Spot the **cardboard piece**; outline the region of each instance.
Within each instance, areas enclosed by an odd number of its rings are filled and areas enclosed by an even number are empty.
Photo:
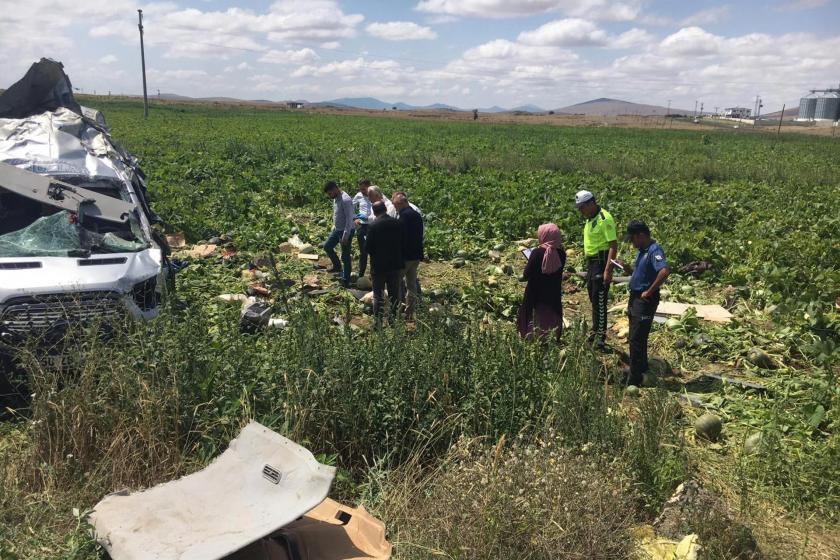
[[[203,245],[194,245],[188,252],[189,256],[201,258],[210,256],[216,251],[218,246],[214,244],[207,244]]]
[[[218,560],[275,532],[321,503],[326,497],[335,473],[335,468],[318,463],[308,450],[255,422],[250,422],[230,444],[227,450],[204,469],[188,476],[140,492],[108,495],[96,505],[89,519],[97,540],[114,560]]]
[[[734,317],[731,313],[720,305],[712,305],[690,304],[660,301],[654,319],[657,323],[664,323],[669,317],[679,317],[690,308],[695,308],[699,319],[715,322],[729,322]],[[610,308],[609,312],[623,311],[627,309],[627,300]]]
[[[317,261],[319,260],[319,256],[317,254],[301,253],[297,255],[298,258],[304,260]]]
[[[655,314],[664,317],[680,316],[690,308],[695,308],[699,319],[715,322],[728,322],[732,320],[733,315],[720,305],[710,305],[688,304],[672,302],[666,302],[662,301],[659,305]]]
[[[228,557],[224,560],[291,560],[287,550],[288,542],[295,542],[301,558],[307,560],[388,560],[392,552],[392,546],[385,538],[385,528],[382,522],[368,514],[364,507],[349,508],[327,498],[315,508],[298,520],[291,523],[270,537],[263,539]]]

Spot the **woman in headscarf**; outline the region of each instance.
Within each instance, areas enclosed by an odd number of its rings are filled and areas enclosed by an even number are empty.
[[[562,331],[563,323],[562,296],[562,277],[566,259],[565,250],[562,243],[562,233],[554,223],[542,224],[538,229],[539,246],[531,251],[523,276],[527,282],[523,302],[519,309],[517,324],[520,335],[525,338],[533,333],[542,338],[554,330],[558,341]]]

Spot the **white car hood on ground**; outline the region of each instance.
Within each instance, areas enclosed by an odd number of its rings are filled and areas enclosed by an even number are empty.
[[[95,506],[90,518],[97,540],[115,560],[217,560],[234,552],[290,523],[322,502],[328,494],[336,468],[319,463],[307,449],[255,422],[250,422],[224,452],[204,469],[183,478],[132,494],[114,494],[107,496]]]
[[[157,249],[148,249],[134,253],[114,253],[95,255],[87,259],[64,257],[38,257],[0,258],[0,264],[41,262],[41,268],[0,269],[0,304],[13,297],[77,291],[115,291],[123,293],[130,291],[134,285],[157,275],[161,268],[161,251]],[[102,259],[120,259],[125,257],[125,263],[108,264],[80,265],[81,262],[94,263]]]

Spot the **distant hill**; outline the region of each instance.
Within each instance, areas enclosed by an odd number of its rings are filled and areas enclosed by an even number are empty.
[[[162,93],[157,95],[151,95],[149,99],[163,99],[171,101],[191,101],[206,102],[231,103],[268,104],[277,104],[274,101],[261,99],[245,100],[237,98],[227,97],[222,96],[216,97],[192,97],[171,93]]]
[[[798,118],[799,114],[799,109],[798,105],[795,107],[785,108],[784,115],[783,119],[793,119]],[[774,112],[760,115],[761,119],[778,119],[781,115],[781,110]]]
[[[393,104],[387,103],[375,98],[369,97],[365,97],[363,98],[342,98],[330,100],[318,103],[315,105],[341,106],[375,110],[389,109],[395,105]]]
[[[664,115],[668,113],[668,107],[635,103],[621,100],[606,98],[600,98],[573,105],[556,109],[554,113],[565,113],[591,115],[615,116],[622,115],[632,115],[647,116]],[[693,110],[690,111],[673,107],[669,110],[671,114],[693,114]]]
[[[527,104],[512,108],[511,111],[516,111],[534,113],[543,113],[547,111],[538,106],[531,104]]]

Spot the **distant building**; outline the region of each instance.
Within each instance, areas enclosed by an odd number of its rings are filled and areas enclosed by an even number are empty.
[[[752,111],[750,108],[740,107],[733,107],[731,108],[725,108],[723,112],[723,117],[728,118],[741,119],[750,118],[751,112]]]
[[[304,107],[304,102],[290,101],[288,102],[287,103],[287,107],[293,109],[300,109]]]

